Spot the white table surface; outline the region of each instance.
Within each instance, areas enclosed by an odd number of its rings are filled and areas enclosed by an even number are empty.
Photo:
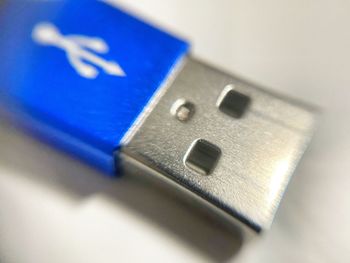
[[[350,262],[350,55],[350,0],[294,0],[267,0],[263,1],[243,0],[206,1],[202,0],[154,0],[132,1],[117,1],[129,9],[191,40],[193,44],[193,55],[285,94],[311,102],[323,108],[323,114],[318,131],[309,149],[291,182],[271,230],[262,237],[236,251],[235,238],[213,222],[206,221],[172,198],[162,194],[145,184],[128,178],[114,181],[103,178],[99,173],[3,124],[0,125],[0,263],[77,262],[91,263],[128,262],[337,262]]]

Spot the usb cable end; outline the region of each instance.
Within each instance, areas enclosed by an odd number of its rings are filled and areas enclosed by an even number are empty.
[[[192,58],[187,58],[179,69],[172,74],[172,80],[166,83],[160,96],[155,96],[152,102],[145,110],[146,112],[124,142],[119,158],[128,165],[137,166],[183,190],[182,193],[193,197],[208,207],[211,212],[216,213],[244,229],[255,234],[269,228],[286,186],[312,135],[315,123],[315,109],[264,90],[238,78],[222,72]]]

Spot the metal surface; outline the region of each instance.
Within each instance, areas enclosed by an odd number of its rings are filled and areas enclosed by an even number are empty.
[[[184,67],[175,80],[147,118],[123,148],[122,153],[125,159],[132,159],[156,174],[163,176],[189,192],[227,217],[240,222],[257,232],[268,228],[272,221],[277,207],[292,173],[299,159],[303,153],[312,134],[315,122],[314,109],[304,105],[271,93],[235,77],[221,72],[191,58],[185,62]],[[221,156],[215,168],[210,175],[204,176],[186,167],[183,162],[184,156],[193,142],[198,139],[204,139],[220,148]],[[249,97],[251,101],[249,107],[241,118],[234,118],[220,111],[216,105],[218,99],[223,90],[228,85],[233,86],[235,90]],[[180,121],[172,116],[171,111],[172,105],[180,98],[190,101],[196,109],[191,119],[185,122]]]
[[[0,107],[10,112],[19,123],[56,146],[111,174],[115,173],[113,152],[120,147],[120,143],[150,101],[157,93],[181,59],[187,53],[188,43],[144,22],[121,10],[100,1],[26,1],[14,0],[3,3],[0,10]]]

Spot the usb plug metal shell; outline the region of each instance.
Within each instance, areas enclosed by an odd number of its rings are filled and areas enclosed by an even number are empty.
[[[121,158],[132,164],[145,167],[158,176],[163,176],[186,190],[184,191],[207,205],[214,212],[257,233],[269,228],[288,182],[313,133],[315,122],[315,112],[313,108],[272,93],[234,76],[224,73],[193,58],[188,58],[184,63],[183,67],[162,97],[158,99],[141,124],[137,127],[126,141],[121,153]],[[171,109],[180,100],[188,103],[190,112],[186,121],[171,113]],[[186,103],[176,105],[179,109]]]

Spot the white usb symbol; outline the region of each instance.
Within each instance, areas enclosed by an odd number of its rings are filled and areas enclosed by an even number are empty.
[[[92,51],[102,54],[107,53],[110,49],[103,39],[99,38],[82,36],[80,35],[73,35],[63,36],[53,24],[49,23],[39,23],[33,28],[32,37],[38,44],[55,46],[64,50],[70,63],[81,76],[92,79],[97,77],[99,73],[95,66],[97,66],[104,70],[108,74],[123,77],[126,75],[122,68],[115,61],[107,61],[91,52]]]

